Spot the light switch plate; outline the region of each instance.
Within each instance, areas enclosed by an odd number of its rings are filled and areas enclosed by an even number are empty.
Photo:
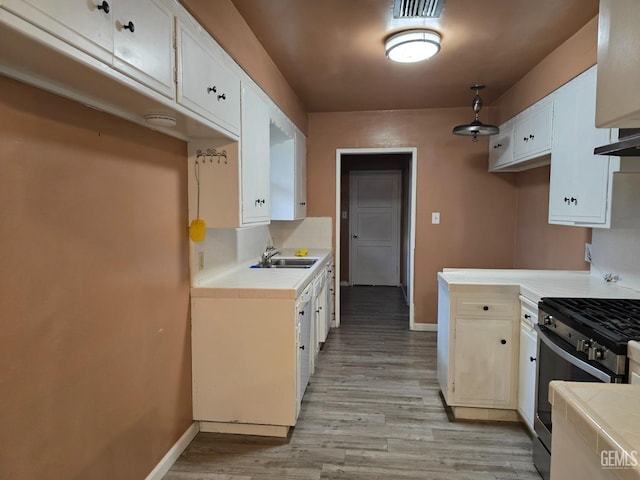
[[[440,222],[440,212],[432,212],[432,224],[439,224]]]

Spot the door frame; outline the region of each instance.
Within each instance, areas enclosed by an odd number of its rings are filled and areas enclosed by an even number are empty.
[[[409,220],[409,247],[408,251],[409,259],[408,277],[409,281],[408,289],[409,309],[409,330],[416,330],[414,297],[415,285],[415,245],[416,223],[416,199],[417,167],[417,147],[391,147],[389,148],[348,148],[336,149],[336,179],[335,242],[335,259],[334,263],[335,279],[334,291],[335,295],[335,326],[340,327],[340,270],[341,258],[340,235],[341,201],[341,176],[342,154],[353,155],[406,153],[411,155],[410,162],[410,196],[408,216]]]
[[[372,172],[382,172],[388,174],[392,174],[396,176],[399,183],[398,188],[397,197],[398,205],[393,208],[396,209],[396,217],[397,225],[393,225],[398,228],[397,237],[394,241],[398,250],[397,255],[398,253],[397,287],[401,284],[402,280],[400,277],[400,258],[401,246],[400,242],[401,236],[400,228],[401,216],[401,202],[402,170],[358,170],[351,173]],[[353,175],[350,179],[349,194],[349,265],[349,283],[353,286],[354,259],[355,259],[353,243],[352,235],[353,206],[352,202],[354,201],[353,194],[354,194],[353,185]]]

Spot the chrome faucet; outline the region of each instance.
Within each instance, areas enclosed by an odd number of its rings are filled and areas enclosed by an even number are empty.
[[[262,252],[260,265],[264,268],[268,268],[272,265],[271,261],[273,256],[280,253],[278,250],[276,250],[274,246],[270,245],[268,245],[263,253]]]

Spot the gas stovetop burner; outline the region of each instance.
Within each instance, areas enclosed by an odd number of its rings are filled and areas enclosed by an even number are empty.
[[[617,344],[625,344],[630,340],[640,340],[640,299],[576,298],[543,298],[540,303],[546,311],[549,307],[555,311],[555,318],[559,321],[569,324],[583,333],[587,334],[592,331],[602,338]]]

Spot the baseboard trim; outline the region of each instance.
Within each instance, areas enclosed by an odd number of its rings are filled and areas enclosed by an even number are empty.
[[[414,323],[411,329],[411,330],[416,331],[425,331],[436,332],[437,330],[437,324],[421,323]]]
[[[161,480],[170,469],[198,433],[200,429],[200,425],[199,422],[193,422],[191,425],[174,445],[169,450],[156,466],[149,474],[146,478],[146,480]]]

